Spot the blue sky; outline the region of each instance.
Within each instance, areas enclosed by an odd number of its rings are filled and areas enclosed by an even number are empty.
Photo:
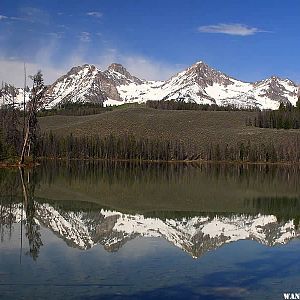
[[[18,84],[22,83],[22,64],[25,60],[30,73],[42,68],[48,84],[72,66],[90,62],[104,69],[112,62],[120,62],[133,74],[148,79],[165,79],[201,59],[213,67],[244,81],[256,81],[275,74],[299,82],[300,78],[299,58],[300,50],[300,15],[300,0],[273,1],[255,0],[181,0],[40,0],[1,0],[0,9],[0,79]]]

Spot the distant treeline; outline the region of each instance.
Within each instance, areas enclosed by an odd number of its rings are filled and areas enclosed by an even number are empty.
[[[115,136],[111,135],[107,137],[91,136],[93,137],[75,137],[72,135],[65,137],[56,136],[51,133],[45,134],[40,140],[38,153],[40,157],[75,159],[96,159],[119,160],[161,161],[189,161],[194,160],[217,161],[256,162],[268,163],[277,162],[300,162],[300,140],[292,140],[288,143],[276,146],[271,142],[258,145],[249,141],[246,143],[238,143],[235,145],[229,145],[221,142],[218,144],[209,144],[203,149],[199,149],[192,143],[185,143],[181,141],[174,141],[158,139],[136,138],[133,136]]]
[[[186,102],[182,100],[161,100],[155,101],[151,100],[146,102],[146,107],[155,109],[172,110],[192,110],[213,111],[259,111],[259,109],[257,108],[241,108],[234,105],[230,105],[220,106],[216,104],[199,104],[191,102]]]
[[[78,159],[98,159],[121,160],[159,160],[163,161],[178,160],[197,159],[195,148],[189,144],[188,148],[182,141],[169,141],[158,139],[136,138],[132,135],[116,136],[112,135],[105,137],[94,136],[90,137],[74,137],[72,134],[66,137],[62,137],[54,135],[50,132],[49,134],[44,134],[40,140],[39,147],[39,155],[43,157]]]
[[[107,111],[111,111],[113,109],[110,107],[104,107],[102,103],[83,103],[77,102],[75,103],[67,102],[51,109],[43,109],[38,112],[39,117],[55,115],[76,116],[80,116],[96,114],[102,113]]]
[[[282,102],[278,110],[268,111],[264,111],[258,112],[258,116],[253,119],[247,119],[246,124],[251,126],[252,125],[256,127],[264,128],[287,129],[300,129],[300,101],[299,99],[295,108],[291,104],[284,105]]]

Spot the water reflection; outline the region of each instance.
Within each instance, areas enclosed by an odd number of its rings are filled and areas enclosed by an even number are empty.
[[[11,186],[8,185],[8,191],[4,189],[3,190],[0,212],[1,219],[0,223],[1,241],[3,242],[6,233],[6,229],[8,229],[8,238],[11,239],[12,227],[13,223],[21,222],[21,233],[20,231],[21,242],[20,246],[22,249],[23,240],[23,236],[22,232],[24,227],[26,237],[29,245],[29,250],[26,254],[30,255],[35,261],[38,257],[40,248],[43,244],[41,238],[40,229],[40,225],[36,217],[36,208],[38,205],[35,200],[35,191],[36,181],[35,170],[25,172],[23,168],[19,168],[19,174],[14,175],[19,177],[8,176],[8,180],[12,180]],[[23,197],[21,203],[15,204],[13,201],[17,194],[18,196],[21,188]],[[8,204],[2,204],[7,201],[7,194],[9,194],[9,199]],[[5,186],[7,186],[7,182],[4,182]]]
[[[117,251],[129,241],[139,237],[161,237],[194,257],[200,257],[205,253],[228,243],[246,239],[270,246],[286,243],[300,234],[298,227],[300,210],[300,204],[298,180],[299,167],[264,166],[202,165],[198,166],[182,165],[142,165],[136,164],[75,162],[70,164],[51,162],[33,170],[0,170],[1,205],[0,209],[1,225],[1,241],[10,237],[13,224],[22,223],[20,230],[24,230],[29,246],[28,254],[36,261],[43,243],[40,228],[48,228],[70,246],[82,249],[88,249],[100,244],[109,252]]]

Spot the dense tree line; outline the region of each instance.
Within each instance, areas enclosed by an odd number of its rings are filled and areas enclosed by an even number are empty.
[[[270,163],[281,162],[300,162],[300,154],[299,150],[300,144],[300,139],[290,140],[289,143],[276,145],[271,142],[272,141],[260,144],[252,143],[251,144],[250,140],[246,143],[241,142],[235,145],[221,144],[209,145],[206,150],[202,152],[201,156],[204,160],[213,161],[230,161],[251,162],[255,163],[256,162]]]
[[[67,102],[51,109],[43,109],[39,111],[38,116],[43,117],[43,116],[60,115],[71,116],[69,115],[75,116],[79,116],[97,114],[109,111],[113,110],[112,109],[112,107],[104,107],[103,104],[95,103],[82,103],[78,102],[74,103],[70,102]]]
[[[50,132],[49,134],[44,134],[39,145],[39,154],[43,157],[55,157],[75,159],[87,159],[130,160],[160,160],[164,161],[196,159],[194,147],[191,146],[187,147],[182,141],[170,141],[158,139],[136,138],[132,135],[116,136],[112,135],[102,138],[98,136],[90,137],[75,137],[71,134],[65,137],[59,137],[54,135]]]
[[[300,98],[297,102],[296,108],[290,104],[285,104],[281,103],[278,110],[271,110],[258,112],[258,115],[252,120],[247,118],[246,125],[252,125],[256,127],[264,128],[287,129],[300,129]]]
[[[288,143],[279,145],[275,145],[271,142],[263,144],[250,143],[250,139],[247,143],[240,142],[235,145],[230,145],[221,142],[218,144],[208,144],[205,149],[199,149],[192,143],[185,143],[181,141],[141,138],[136,138],[133,136],[114,136],[112,135],[102,138],[98,136],[86,137],[74,137],[72,134],[65,137],[58,137],[50,133],[44,135],[39,144],[39,156],[51,158],[82,159],[128,160],[153,161],[173,161],[194,160],[217,161],[261,162],[300,162],[300,139],[292,140]]]
[[[186,102],[183,100],[160,100],[156,101],[147,101],[146,103],[146,107],[155,109],[172,110],[191,110],[212,111],[259,111],[259,109],[253,108],[241,108],[234,105],[230,105],[230,104],[224,106],[220,106],[216,104],[199,104],[192,102]]]

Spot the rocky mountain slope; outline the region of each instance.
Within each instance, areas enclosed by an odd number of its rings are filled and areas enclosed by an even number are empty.
[[[295,104],[297,100],[298,88],[295,83],[287,79],[282,79],[275,77],[253,83],[247,83],[234,79],[223,73],[213,69],[203,62],[198,62],[166,81],[149,81],[141,80],[133,76],[120,64],[112,64],[106,71],[102,72],[94,66],[86,65],[76,68],[71,75],[67,75],[60,78],[49,88],[48,99],[48,106],[51,107],[61,102],[68,101],[83,101],[102,102],[106,105],[119,104],[137,102],[141,103],[150,100],[181,100],[199,103],[203,103],[223,105],[235,105],[241,107],[258,107],[262,109],[276,109],[281,102]]]
[[[289,242],[293,238],[300,236],[300,230],[295,227],[293,220],[287,222],[279,221],[272,215],[257,215],[253,216],[239,215],[209,217],[204,215],[193,217],[174,219],[163,219],[148,217],[138,214],[132,215],[119,212],[101,209],[100,211],[86,212],[79,212],[65,211],[47,204],[35,203],[35,222],[43,225],[65,241],[68,245],[81,249],[88,249],[98,244],[103,245],[107,251],[116,251],[128,241],[137,237],[160,237],[165,239],[197,259],[208,251],[216,249],[227,243],[242,240],[254,240],[265,245],[272,246]],[[20,203],[12,206],[0,206],[1,214],[1,224],[4,225],[10,222],[21,222],[21,217],[26,215]]]
[[[183,71],[175,75],[166,81],[152,81],[142,80],[130,74],[122,65],[114,63],[109,66],[107,70],[102,71],[93,65],[84,65],[72,68],[67,74],[57,79],[53,84],[48,87],[45,103],[46,108],[51,108],[65,102],[83,102],[104,103],[104,105],[117,105],[125,103],[139,102],[140,103],[150,100],[180,100],[206,104],[233,105],[240,107],[256,107],[262,109],[277,109],[280,103],[290,103],[295,105],[299,89],[295,83],[288,79],[282,79],[274,76],[270,78],[252,83],[240,81],[212,68],[203,62],[200,61]]]

